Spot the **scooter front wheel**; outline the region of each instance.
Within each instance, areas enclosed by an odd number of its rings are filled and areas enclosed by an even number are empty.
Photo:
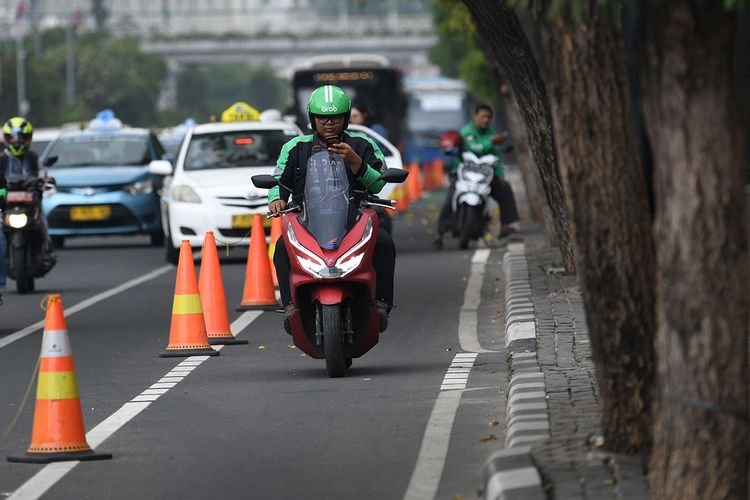
[[[343,350],[343,333],[341,313],[341,304],[333,305],[322,305],[322,319],[325,360],[328,375],[332,378],[345,376],[346,362]]]
[[[12,246],[12,257],[15,274],[16,286],[18,294],[25,294],[30,292],[29,285],[29,277],[27,263],[27,250],[25,246],[20,247]]]

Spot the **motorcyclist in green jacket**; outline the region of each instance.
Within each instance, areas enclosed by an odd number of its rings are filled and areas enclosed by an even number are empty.
[[[472,152],[479,157],[490,154],[497,156],[498,160],[495,166],[495,174],[491,184],[491,196],[500,206],[501,229],[500,236],[501,238],[518,230],[519,217],[514,195],[511,187],[504,175],[504,166],[502,160],[503,155],[500,145],[504,144],[508,136],[507,132],[497,133],[489,126],[495,114],[492,107],[486,104],[480,104],[476,106],[472,121],[464,126],[461,130],[461,135],[464,139],[465,150]]]

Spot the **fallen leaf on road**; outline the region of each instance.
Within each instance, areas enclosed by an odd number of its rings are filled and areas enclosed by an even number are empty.
[[[456,494],[455,493],[452,497],[452,500],[462,500],[465,498],[464,494],[460,493]]]
[[[602,481],[602,484],[607,485],[613,485],[615,484],[615,480],[611,478],[610,478]]]
[[[305,357],[306,355],[307,354],[303,353],[298,357]]]
[[[496,440],[498,438],[493,434],[488,434],[490,435],[482,436],[480,439],[481,442],[487,442]]]
[[[288,345],[288,348],[292,349],[296,349],[297,347],[295,345],[291,344],[292,345]]]
[[[266,349],[266,346],[262,345],[258,346],[258,349]]]
[[[373,379],[371,378],[364,378],[361,380],[366,381],[370,381]]]
[[[499,425],[499,421],[497,420],[491,420],[488,425],[491,427],[494,427]]]

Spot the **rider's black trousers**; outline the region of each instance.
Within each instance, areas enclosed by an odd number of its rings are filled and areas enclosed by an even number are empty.
[[[390,235],[385,230],[381,229],[378,233],[373,256],[373,265],[376,276],[376,298],[386,303],[390,309],[393,305],[395,261],[396,253],[395,245]],[[291,265],[283,237],[277,239],[274,255],[274,263],[279,283],[279,289],[283,306],[289,305],[292,301],[289,279]]]

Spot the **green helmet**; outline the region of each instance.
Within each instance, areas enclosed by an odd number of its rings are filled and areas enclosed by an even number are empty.
[[[6,146],[10,153],[14,156],[19,157],[24,155],[31,144],[33,128],[30,122],[23,118],[19,117],[14,117],[6,121],[2,128],[3,135]]]
[[[314,127],[314,115],[328,116],[344,115],[344,130],[348,125],[351,112],[351,100],[344,90],[339,87],[331,85],[324,85],[314,90],[310,96],[307,106],[308,115],[310,120],[310,124]]]

